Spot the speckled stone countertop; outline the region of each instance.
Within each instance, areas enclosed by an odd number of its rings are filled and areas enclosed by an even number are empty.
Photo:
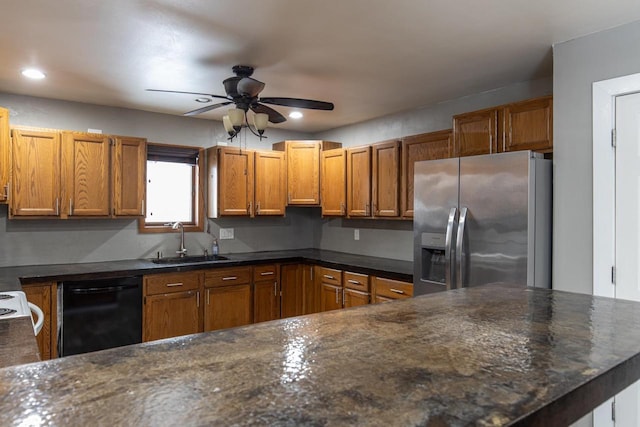
[[[0,291],[20,290],[22,284],[50,281],[75,280],[84,280],[94,278],[105,278],[132,275],[215,268],[261,263],[282,262],[303,262],[322,265],[333,268],[344,269],[358,273],[380,275],[384,277],[412,282],[413,266],[412,261],[407,261],[365,256],[332,251],[313,249],[272,251],[230,254],[224,254],[230,260],[201,263],[181,264],[156,264],[146,259],[83,263],[25,266],[0,268]]]
[[[548,290],[489,285],[380,304],[292,318],[215,332],[187,336],[43,362],[0,369],[0,425],[18,425],[25,422],[58,426],[77,425],[394,425],[566,425],[640,377],[640,303]]]

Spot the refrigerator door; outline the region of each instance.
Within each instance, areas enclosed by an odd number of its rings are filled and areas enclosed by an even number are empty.
[[[467,157],[460,158],[460,218],[456,242],[456,287],[468,287],[494,283],[504,283],[527,286],[529,196],[531,153],[527,151]]]
[[[455,236],[457,225],[458,188],[459,178],[459,158],[425,161],[415,163],[414,183],[414,295],[420,295],[450,289],[454,286],[453,268]]]

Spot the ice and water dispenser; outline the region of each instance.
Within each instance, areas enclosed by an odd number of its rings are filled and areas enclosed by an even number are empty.
[[[445,285],[446,281],[446,267],[445,244],[445,234],[423,232],[421,234],[420,279],[424,282],[430,282],[436,284]]]

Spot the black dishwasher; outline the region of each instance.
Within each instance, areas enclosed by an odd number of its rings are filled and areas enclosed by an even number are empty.
[[[61,284],[61,305],[62,319],[59,330],[58,354],[62,357],[142,342],[142,280],[140,276],[126,277],[80,281],[66,281]]]

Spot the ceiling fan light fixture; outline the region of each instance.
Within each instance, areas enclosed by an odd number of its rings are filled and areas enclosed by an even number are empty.
[[[195,101],[201,103],[208,103],[212,101],[212,99],[202,97],[200,98],[196,98]]]
[[[228,110],[228,116],[233,127],[236,131],[236,132],[240,131],[241,128],[243,124],[245,116],[245,112],[243,110],[236,108],[232,108]]]
[[[224,115],[226,116],[223,116],[223,124],[226,131],[229,135],[229,136],[233,138],[236,134],[236,132],[232,123],[228,115]]]
[[[268,114],[264,113],[255,113],[253,118],[253,122],[254,126],[258,132],[262,135],[267,127],[268,125],[268,121],[269,117]]]
[[[299,119],[303,117],[303,114],[301,112],[297,111],[292,111],[289,115],[290,118],[295,119]]]

